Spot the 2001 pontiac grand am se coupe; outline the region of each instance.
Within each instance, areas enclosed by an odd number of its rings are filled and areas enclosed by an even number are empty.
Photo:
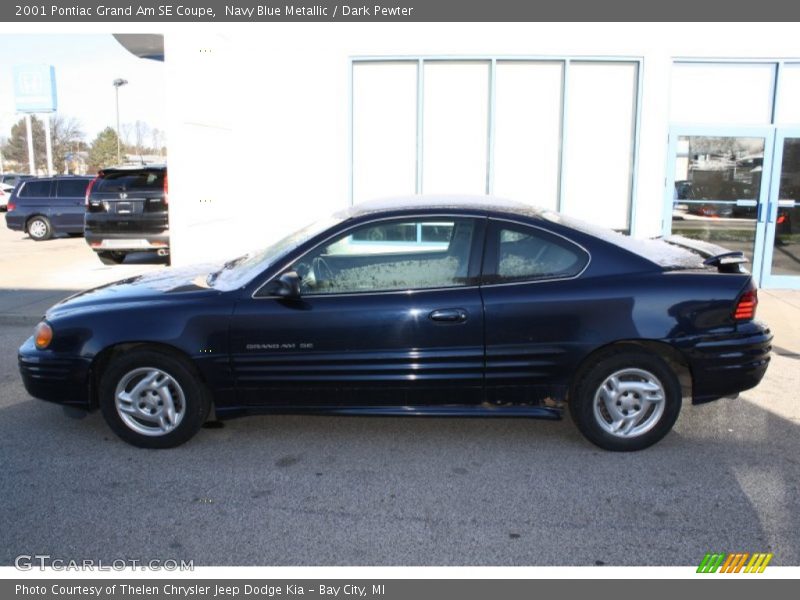
[[[754,320],[757,293],[740,254],[684,239],[637,240],[525,205],[488,198],[413,198],[360,205],[298,232],[264,250],[234,259],[220,268],[171,269],[79,293],[53,306],[19,352],[19,365],[26,388],[34,397],[87,409],[99,407],[109,425],[120,437],[137,446],[160,448],[181,445],[197,432],[213,407],[218,419],[252,412],[560,418],[564,399],[579,430],[593,443],[610,450],[638,450],[654,444],[673,427],[685,396],[698,403],[732,395],[758,384],[767,369],[772,337],[767,328]]]

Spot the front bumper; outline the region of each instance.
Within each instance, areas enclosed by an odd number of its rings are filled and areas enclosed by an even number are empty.
[[[29,337],[18,350],[18,360],[20,372],[25,388],[31,396],[43,400],[60,404],[87,408],[91,407],[90,380],[91,360],[79,357],[59,355],[47,350],[37,350],[34,344],[33,337]]]
[[[715,335],[707,335],[676,343],[688,360],[693,379],[692,399],[694,404],[698,404],[711,401],[750,389],[758,385],[765,374],[769,364],[773,336],[769,328],[758,322],[754,321],[737,325],[734,332]]]

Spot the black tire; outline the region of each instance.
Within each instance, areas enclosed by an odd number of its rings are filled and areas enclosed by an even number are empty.
[[[26,226],[26,230],[30,238],[36,241],[45,241],[50,239],[54,233],[50,221],[45,216],[37,215],[28,220]]]
[[[122,439],[135,446],[155,449],[175,447],[184,443],[196,434],[208,417],[211,405],[211,396],[193,365],[187,359],[159,349],[141,349],[128,352],[112,360],[99,380],[99,402],[101,411],[110,428]],[[149,374],[157,371],[168,376],[171,389],[170,396],[178,413],[182,409],[181,417],[175,419],[176,423],[169,431],[145,433],[138,431],[133,427],[152,430],[160,428],[156,423],[142,419],[141,414],[149,409],[124,416],[117,406],[116,397],[118,386],[122,389],[132,391],[131,387],[147,379]],[[147,399],[144,394],[156,394],[151,390],[143,390],[130,405],[149,402],[155,405],[159,400]],[[154,406],[154,411],[163,409]],[[154,413],[154,420],[159,417]],[[134,424],[129,425],[124,419]]]
[[[118,251],[100,251],[102,252],[97,252],[97,256],[102,263],[106,265],[112,265],[121,264],[125,261],[126,253]]]
[[[604,449],[614,451],[634,451],[646,448],[661,440],[672,428],[680,412],[682,401],[682,390],[676,375],[663,359],[644,350],[635,350],[627,347],[607,353],[595,364],[579,371],[570,393],[569,406],[570,413],[577,427],[588,440]],[[615,420],[608,407],[609,402],[613,403],[612,409],[632,422],[637,423],[629,434],[611,432],[607,428],[616,429]],[[649,401],[640,397],[641,390],[623,391],[626,387],[648,385],[654,389],[655,384],[660,384],[661,392],[652,392],[652,398],[663,397],[663,403]],[[623,373],[622,385],[614,389],[610,376]],[[659,415],[658,404],[662,404]]]

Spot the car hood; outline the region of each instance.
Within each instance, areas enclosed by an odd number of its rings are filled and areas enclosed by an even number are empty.
[[[219,268],[219,265],[205,264],[182,268],[171,268],[132,277],[77,293],[57,303],[47,311],[46,318],[52,318],[76,311],[100,309],[109,305],[126,304],[145,301],[168,301],[182,299],[189,295],[217,295],[221,292],[209,286],[206,281],[208,274]]]

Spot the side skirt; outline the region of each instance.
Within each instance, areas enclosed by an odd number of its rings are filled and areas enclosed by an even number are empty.
[[[483,404],[479,405],[441,405],[401,406],[288,406],[232,407],[217,408],[216,417],[222,420],[253,414],[302,414],[358,416],[420,416],[435,417],[520,418],[531,418],[553,420],[561,420],[563,413],[562,409],[549,407],[529,405],[496,405]]]

